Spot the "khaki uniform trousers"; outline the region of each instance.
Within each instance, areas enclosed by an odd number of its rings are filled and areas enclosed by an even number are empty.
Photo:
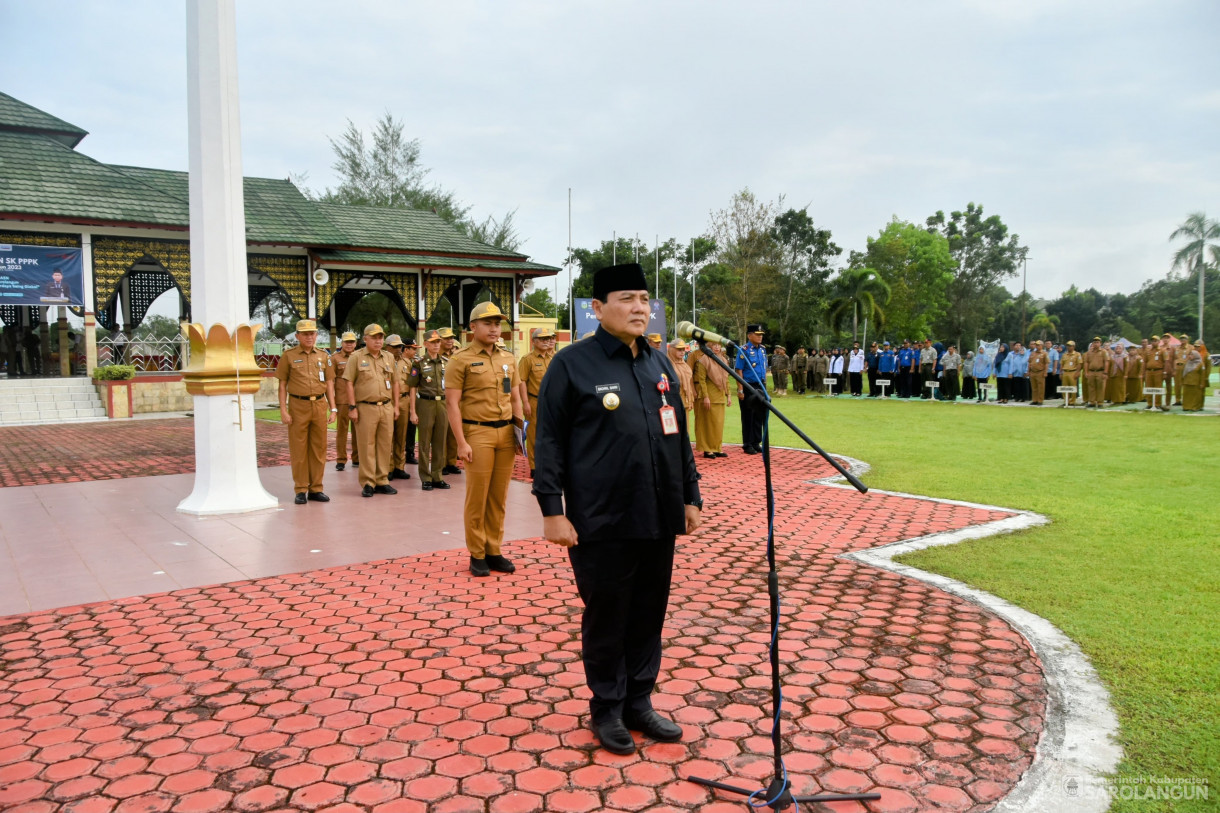
[[[527,429],[527,450],[528,464],[531,472],[535,469],[535,441],[537,428],[538,408],[538,398],[535,396],[528,396],[530,411],[530,417]]]
[[[442,481],[441,469],[445,465],[447,428],[449,427],[445,402],[418,397],[416,404],[419,446],[418,457],[418,475],[422,483]]]
[[[336,462],[345,464],[348,460],[348,439],[350,434],[352,451],[351,458],[354,464],[358,465],[359,459],[358,439],[355,423],[350,420],[347,404],[337,403],[338,412],[336,418]],[[344,383],[340,381],[335,386],[340,386]]]
[[[388,485],[388,476],[390,469],[394,426],[393,405],[388,403],[377,405],[365,403],[357,404],[358,418],[356,423],[360,454],[359,479],[362,486]]]
[[[455,467],[457,464],[457,446],[456,437],[451,427],[448,427],[446,436],[445,465],[449,467]]]
[[[1141,378],[1137,377],[1130,377],[1126,379],[1126,403],[1136,403],[1142,399],[1143,395],[1143,383]]]
[[[405,469],[407,457],[414,457],[416,436],[415,425],[410,423],[409,414],[409,405],[405,397],[400,402],[400,414],[398,419],[394,421],[394,427],[391,460],[391,468],[400,470]]]
[[[722,449],[726,404],[722,401],[718,403],[713,399],[710,407],[705,408],[701,399],[696,399],[695,411],[696,451],[705,452],[720,453]]]
[[[496,428],[465,423],[463,427],[466,440],[472,449],[473,459],[466,467],[466,488],[464,512],[464,522],[466,545],[473,558],[484,558],[488,555],[500,555],[503,536],[507,493],[513,470],[516,445],[513,425]]]
[[[1080,371],[1062,372],[1062,386],[1077,388],[1079,383]],[[1075,392],[1068,395],[1068,401],[1071,406],[1076,404],[1078,395]]]
[[[1041,404],[1044,402],[1046,386],[1046,378],[1045,374],[1030,374],[1029,379],[1032,391],[1031,396],[1032,403],[1037,404]]]
[[[1164,405],[1168,406],[1174,403],[1175,393],[1180,395],[1180,387],[1175,390],[1175,376],[1172,370],[1168,369],[1168,364],[1166,368],[1163,372],[1162,386],[1167,390],[1164,396]]]
[[[1185,387],[1183,380],[1184,365],[1180,365],[1175,362],[1175,369],[1172,378],[1173,386],[1171,388],[1175,396],[1173,404],[1181,404],[1183,401]]]
[[[1164,386],[1164,378],[1163,369],[1146,369],[1144,375],[1143,387],[1158,388]],[[1157,403],[1157,407],[1169,405],[1169,401],[1167,396],[1156,397]],[[1154,406],[1154,395],[1147,395],[1143,398],[1150,409]]]
[[[302,400],[288,395],[288,411],[292,421],[288,428],[290,458],[295,493],[322,491],[323,473],[326,459],[329,412],[329,404],[325,398],[313,401]]]
[[[1101,405],[1104,398],[1107,379],[1104,372],[1085,372],[1085,401],[1090,404],[1097,406]]]

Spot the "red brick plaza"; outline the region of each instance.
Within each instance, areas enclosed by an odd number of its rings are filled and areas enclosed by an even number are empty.
[[[682,780],[691,774],[750,786],[770,778],[768,631],[760,460],[736,455],[701,467],[707,507],[704,531],[680,542],[657,706],[684,726],[680,744],[641,743],[638,754],[622,758],[597,749],[587,727],[587,698],[579,655],[579,603],[564,553],[536,538],[505,545],[519,565],[516,574],[475,581],[465,571],[463,554],[441,552],[0,618],[0,809],[8,811],[375,811],[379,813],[557,811],[743,811],[745,803]],[[812,453],[776,450],[777,540],[782,589],[786,762],[796,793],[879,791],[876,811],[988,810],[1012,788],[1029,763],[1043,722],[1045,687],[1040,665],[1021,635],[982,608],[915,581],[836,557],[840,553],[1001,519],[1003,512],[810,484],[832,471]],[[185,450],[148,447],[147,474],[190,467],[189,432]],[[277,463],[278,428],[267,425],[261,450],[264,462]],[[84,477],[79,461],[46,477]],[[822,810],[864,811],[859,803],[839,803]]]

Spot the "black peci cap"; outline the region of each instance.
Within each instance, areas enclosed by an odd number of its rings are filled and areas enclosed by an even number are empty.
[[[596,271],[594,276],[593,297],[605,303],[609,294],[621,290],[646,290],[648,285],[642,268],[637,262],[607,267]]]

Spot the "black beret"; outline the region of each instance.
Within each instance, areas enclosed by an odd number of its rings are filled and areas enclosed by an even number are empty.
[[[627,290],[637,291],[647,289],[647,283],[642,267],[637,263],[629,263],[602,268],[594,273],[593,297],[603,302],[607,301],[608,295],[616,291]]]

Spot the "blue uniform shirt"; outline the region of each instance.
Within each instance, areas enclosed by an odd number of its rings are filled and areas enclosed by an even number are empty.
[[[1017,378],[1021,378],[1026,376],[1028,372],[1029,355],[1028,351],[1023,351],[1019,353],[1010,353],[1008,358],[1011,362],[1010,372],[1012,377]]]
[[[887,349],[880,354],[879,365],[878,369],[880,373],[889,374],[895,372],[897,359],[893,350]]]
[[[1048,361],[1047,371],[1051,374],[1058,374],[1060,371],[1060,352],[1052,347],[1047,351]]]
[[[916,351],[908,347],[904,347],[898,351],[898,359],[901,372],[909,371],[912,364],[919,357]]]
[[[766,350],[760,345],[756,346],[748,342],[744,347],[740,348],[735,361],[735,368],[746,382],[753,384],[760,384],[765,386],[768,367]]]

